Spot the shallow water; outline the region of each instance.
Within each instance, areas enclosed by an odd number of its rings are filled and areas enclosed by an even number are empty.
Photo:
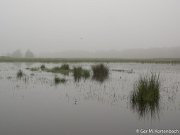
[[[121,63],[110,63],[106,64],[110,69],[110,74],[108,79],[103,82],[96,81],[91,78],[86,80],[82,79],[78,82],[75,82],[71,74],[68,76],[64,76],[58,73],[58,76],[67,78],[67,82],[63,84],[55,85],[53,81],[55,74],[38,71],[34,72],[26,70],[27,67],[37,67],[41,65],[41,63],[35,64],[27,63],[0,63],[0,134],[5,135],[75,135],[115,135],[126,134],[130,135],[136,134],[136,129],[180,129],[180,116],[179,118],[180,110],[180,65],[162,64],[143,64],[129,63],[125,64]],[[150,72],[160,73],[160,80],[161,84],[160,91],[160,107],[155,117],[151,117],[150,113],[143,117],[135,110],[131,109],[130,95],[133,90],[134,85],[140,76],[152,73]],[[87,69],[90,69],[93,63],[75,63],[70,64],[71,68],[75,66],[82,66]],[[19,69],[22,69],[26,76],[25,78],[19,79],[16,78],[16,74]],[[115,69],[134,71],[129,73],[125,72],[111,71]],[[44,64],[48,67],[53,67],[62,64]]]

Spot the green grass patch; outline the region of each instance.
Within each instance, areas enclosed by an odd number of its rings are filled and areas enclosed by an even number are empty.
[[[65,75],[69,75],[70,71],[70,69],[67,69],[61,66],[62,67],[54,67],[50,69],[46,68],[44,71],[50,72],[53,73],[59,73]]]
[[[109,74],[109,68],[106,66],[102,64],[98,64],[93,66],[92,67],[93,75],[93,79],[98,81],[102,82],[108,78]]]
[[[33,67],[35,68],[31,68],[28,70],[33,71],[39,71],[41,69],[39,68]]]
[[[19,70],[16,75],[17,78],[20,79],[24,76],[24,74],[22,70]]]
[[[74,80],[77,81],[78,81],[82,78],[86,79],[90,77],[90,71],[82,68],[83,67],[74,67],[73,72]]]
[[[60,68],[63,70],[70,70],[70,68],[68,64],[63,64]]]
[[[46,66],[45,65],[41,65],[40,68],[42,71],[46,69]]]
[[[58,67],[48,68],[44,65],[39,66],[41,67],[25,68],[31,71],[39,71],[41,68],[41,71],[55,73],[59,73],[65,75],[69,75],[69,74],[71,71],[68,64],[64,64],[60,67],[56,66]]]
[[[141,77],[135,85],[134,90],[131,95],[130,99],[133,110],[135,110],[139,113],[141,117],[143,117],[150,112],[151,116],[155,116],[156,112],[158,112],[159,108],[160,93],[159,92],[160,86],[159,75],[155,74],[152,73],[150,77],[146,76],[145,77]]]

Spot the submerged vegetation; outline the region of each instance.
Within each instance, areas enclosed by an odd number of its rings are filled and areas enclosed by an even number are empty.
[[[31,71],[39,71],[39,68],[30,68]]]
[[[64,64],[60,67],[56,67],[49,69],[47,67],[44,71],[55,73],[60,73],[64,75],[69,75],[70,69],[68,64]]]
[[[82,68],[83,67],[75,67],[72,69],[69,68],[71,67],[67,64],[64,64],[60,66],[61,67],[57,66],[52,68],[48,68],[44,65],[39,66],[41,67],[35,68],[27,68],[28,70],[33,71],[37,71],[41,69],[41,71],[55,73],[57,74],[58,73],[65,75],[69,75],[69,73],[73,73],[73,76],[75,81],[79,81],[82,78],[86,79],[90,77],[90,71]],[[56,82],[62,81],[63,83],[63,80],[59,80],[59,79],[55,77]]]
[[[35,71],[39,71],[41,69],[38,67],[34,67],[30,68],[26,68],[26,69],[34,72]]]
[[[107,79],[109,75],[109,71],[108,67],[107,67],[102,64],[100,64],[92,66],[93,75],[93,79],[98,81],[102,82],[106,79]]]
[[[154,74],[152,73],[150,77],[146,76],[145,77],[141,77],[135,86],[134,91],[132,93],[131,97],[130,97],[132,109],[137,111],[140,116],[140,117],[144,117],[146,115],[150,113],[151,117],[155,117],[159,110],[159,105],[160,95],[159,91],[160,87],[159,75]]]
[[[60,73],[64,75],[69,75],[70,70],[66,70],[60,67],[55,67],[51,69],[46,69],[45,71],[53,73]]]
[[[42,71],[46,69],[46,66],[45,65],[41,65],[41,67],[40,67]]]
[[[78,81],[82,78],[86,79],[90,77],[90,72],[88,70],[84,69],[81,67],[74,67],[73,72],[74,80],[77,81]]]
[[[55,73],[60,73],[64,75],[69,75],[70,69],[68,64],[64,64],[60,67],[56,66],[58,67],[48,68],[44,65],[42,65],[39,67],[27,68],[28,70],[33,71],[39,71],[41,68],[41,71]]]
[[[24,76],[24,74],[22,70],[19,70],[16,75],[17,78],[20,79]]]
[[[75,81],[80,81],[83,77],[83,79],[87,79],[90,78],[91,74],[90,73],[91,71],[86,69],[84,69],[81,67],[74,67],[72,70],[68,64],[63,64],[63,65],[50,68],[49,68],[44,65],[39,66],[41,67],[25,68],[31,71],[38,71],[49,72],[58,74],[59,73],[65,75],[67,75],[68,76],[71,72],[73,76]],[[92,79],[100,82],[104,82],[109,76],[109,68],[103,64],[96,64],[98,65],[93,65],[92,67],[92,72],[93,74]]]
[[[63,64],[60,68],[63,70],[70,70],[69,65],[67,64]]]

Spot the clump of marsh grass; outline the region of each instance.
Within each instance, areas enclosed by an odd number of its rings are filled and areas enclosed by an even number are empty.
[[[39,71],[39,68],[35,68],[37,67],[33,68],[30,68],[31,71]]]
[[[35,71],[39,71],[39,68],[38,67],[35,67],[31,68],[26,68],[26,69],[34,72]]]
[[[160,85],[159,74],[154,74],[152,73],[150,77],[146,76],[144,77],[140,77],[140,78],[137,83],[136,83],[134,87],[134,91],[132,93],[130,98],[131,102],[132,109],[137,111],[140,116],[140,117],[144,117],[150,112],[151,117],[155,117],[157,112],[159,111],[159,107],[160,93],[159,94]]]
[[[60,68],[63,70],[70,70],[69,65],[67,64],[63,64]]]
[[[46,69],[46,66],[45,65],[41,65],[40,68],[42,71]]]
[[[90,71],[83,69],[82,73],[82,77],[86,79],[90,77]]]
[[[74,67],[73,72],[74,80],[77,81],[78,81],[82,78],[86,79],[90,77],[90,73],[89,70],[84,69],[81,67]]]
[[[57,76],[54,77],[54,82],[55,84],[64,83],[66,82],[66,79],[62,78],[60,78]]]
[[[102,64],[100,64],[92,66],[93,75],[93,79],[98,81],[102,82],[106,79],[107,79],[109,75],[109,70],[107,66],[106,68],[106,66]]]
[[[51,69],[46,69],[47,72],[58,73],[60,73],[64,75],[69,75],[70,69],[68,64],[64,64],[60,67],[55,67]]]
[[[24,76],[24,74],[22,70],[19,70],[16,75],[17,78],[20,79]]]
[[[74,67],[73,72],[74,79],[75,81],[79,81],[81,78],[81,72],[82,68],[80,67]]]

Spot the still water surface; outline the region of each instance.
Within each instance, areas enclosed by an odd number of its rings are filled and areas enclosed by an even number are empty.
[[[67,82],[63,84],[55,85],[53,81],[55,74],[38,71],[34,72],[26,70],[27,67],[37,67],[41,65],[41,63],[36,64],[16,63],[0,63],[0,134],[5,135],[119,135],[121,134],[132,135],[136,134],[136,129],[180,129],[180,65],[160,64],[143,64],[129,63],[125,64],[121,63],[110,63],[106,64],[110,69],[110,74],[108,79],[104,80],[104,82],[99,82],[91,78],[86,80],[83,79],[76,83],[72,75],[64,76],[58,73],[58,76],[67,78]],[[130,95],[133,90],[134,85],[140,76],[148,74],[151,72],[160,73],[160,80],[161,84],[160,91],[160,106],[154,117],[149,113],[142,117],[137,111],[132,109],[130,99]],[[71,67],[80,66],[87,69],[91,69],[91,65],[95,65],[92,63],[76,63],[74,64],[70,64]],[[22,79],[17,79],[16,74],[19,69],[23,70],[27,77]],[[45,64],[48,67],[60,66],[62,64]],[[123,72],[119,72],[115,70],[126,70]],[[127,71],[134,71],[132,72],[125,72]]]

